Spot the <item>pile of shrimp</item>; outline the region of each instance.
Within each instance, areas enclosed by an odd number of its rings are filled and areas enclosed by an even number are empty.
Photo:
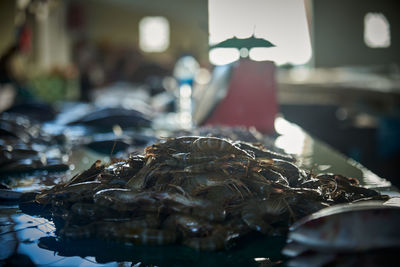
[[[48,209],[57,227],[57,233],[61,238],[72,239],[100,239],[127,243],[156,245],[175,244],[182,244],[197,250],[217,250],[226,249],[239,242],[242,237],[255,233],[269,236],[284,235],[295,220],[325,207],[338,203],[387,198],[373,190],[360,187],[356,179],[332,174],[323,174],[315,175],[296,166],[295,161],[291,156],[273,152],[260,145],[213,137],[187,136],[189,137],[168,138],[145,148],[144,155],[131,156],[127,159],[116,159],[106,165],[98,161],[89,169],[75,176],[68,182],[43,191],[36,198],[36,202]]]

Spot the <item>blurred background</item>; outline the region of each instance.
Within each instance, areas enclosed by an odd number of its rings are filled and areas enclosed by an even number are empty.
[[[0,5],[0,87],[0,113],[18,104],[32,102],[56,106],[68,102],[95,102],[99,105],[111,105],[115,102],[122,102],[126,106],[133,105],[140,110],[137,99],[147,99],[153,112],[166,112],[181,111],[181,120],[190,126],[203,123],[202,119],[190,118],[192,112],[210,113],[209,108],[205,111],[200,99],[217,82],[215,77],[224,66],[232,66],[243,59],[259,62],[273,62],[274,93],[265,105],[277,105],[277,114],[299,125],[313,136],[366,166],[375,173],[399,185],[400,179],[396,164],[400,163],[400,22],[398,1],[392,0],[261,0],[241,1],[213,0],[173,0],[167,1],[113,0],[1,0]],[[271,46],[256,44],[261,39],[270,41]],[[247,44],[235,44],[235,39],[247,40]],[[243,76],[242,81],[251,83],[251,77]],[[232,41],[228,46],[221,45],[224,40]],[[190,90],[185,90],[184,84],[190,84]],[[184,102],[187,95],[193,103]],[[126,100],[135,90],[130,102]],[[118,101],[112,98],[119,93]]]

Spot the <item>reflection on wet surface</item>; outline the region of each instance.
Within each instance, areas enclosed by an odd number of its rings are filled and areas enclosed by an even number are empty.
[[[195,266],[211,266],[230,265],[241,266],[245,264],[252,266],[258,266],[256,259],[267,256],[275,260],[280,259],[280,250],[286,241],[282,238],[274,238],[266,240],[260,239],[253,240],[245,246],[238,247],[226,252],[196,252],[191,249],[181,246],[159,246],[127,245],[115,243],[100,242],[96,240],[74,241],[59,241],[54,234],[55,228],[53,224],[46,219],[23,214],[15,207],[3,206],[0,209],[0,242],[2,249],[0,253],[0,263],[8,263],[12,255],[27,255],[34,264],[47,266],[104,266],[129,266],[140,263],[144,265],[167,266]]]
[[[323,143],[311,137],[298,126],[287,121],[279,117],[275,125],[280,136],[276,139],[275,144],[278,147],[282,149],[287,153],[294,153],[298,159],[297,163],[302,167],[313,171],[313,173],[328,172],[335,173],[350,177],[354,177],[360,180],[360,184],[368,188],[375,188],[379,191],[384,192],[392,190],[390,182],[377,176],[359,163],[334,150],[334,149]]]

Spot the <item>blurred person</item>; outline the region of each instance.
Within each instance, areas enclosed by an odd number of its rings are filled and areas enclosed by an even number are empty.
[[[24,84],[24,76],[25,74],[21,62],[18,62],[21,60],[20,56],[24,57],[24,54],[19,43],[14,43],[0,58],[0,92],[1,98],[6,97],[8,103],[4,103],[3,104],[4,100],[1,101],[0,109],[3,110],[12,105],[14,101],[16,103],[21,103],[33,100],[34,98],[32,93]],[[9,97],[12,95],[14,97]]]
[[[15,89],[13,85],[15,80],[13,76],[11,65],[12,59],[17,52],[18,46],[13,44],[0,58],[0,112],[10,107],[15,99],[16,94]]]
[[[78,69],[79,73],[80,101],[85,102],[89,102],[90,100],[91,93],[94,87],[94,84],[92,75],[93,69],[96,64],[96,56],[97,52],[95,48],[86,38],[82,38],[76,42],[73,50],[74,52],[74,61]]]
[[[26,88],[23,81],[25,74],[23,64],[21,64],[21,60],[24,60],[31,50],[32,32],[29,26],[25,23],[24,23],[17,27],[16,28],[16,40],[0,58],[0,88],[13,88],[15,92],[15,102],[19,103],[28,101],[33,99],[33,95],[28,88]],[[10,89],[3,89],[8,90]]]
[[[12,69],[12,61],[18,52],[19,48],[17,44],[14,44],[1,56],[0,61],[0,84],[4,85],[5,84],[15,83],[15,78]]]

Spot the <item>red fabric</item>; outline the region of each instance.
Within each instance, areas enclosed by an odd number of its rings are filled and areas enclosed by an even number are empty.
[[[18,44],[20,51],[24,53],[28,53],[31,51],[32,35],[32,30],[26,24],[21,27],[18,37]]]
[[[253,126],[262,133],[274,133],[274,122],[278,109],[276,90],[275,69],[274,63],[269,61],[257,62],[246,59],[241,59],[238,64],[234,68],[232,77],[228,85],[228,91],[226,96],[217,106],[214,112],[204,124],[209,125],[247,126],[248,127]]]

